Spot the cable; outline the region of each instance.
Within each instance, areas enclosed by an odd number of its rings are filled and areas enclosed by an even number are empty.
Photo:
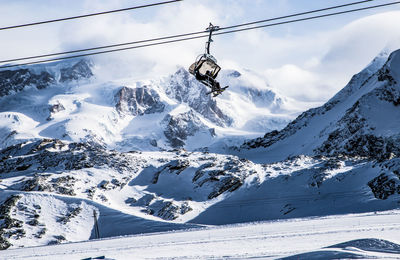
[[[196,39],[207,37],[209,36],[207,35],[198,36],[185,38],[167,41],[154,43],[135,46],[116,49],[89,53],[83,54],[64,57],[60,57],[56,58],[37,61],[11,65],[1,66],[0,69],[35,64],[43,63],[52,61],[56,61],[82,57],[102,54],[121,51],[127,50],[147,47],[166,44]],[[398,4],[400,4],[400,0],[395,2],[389,3],[350,10],[309,17],[298,19],[281,22],[271,24],[263,25],[247,28],[214,33],[214,35],[219,35],[239,32],[269,27],[298,22],[303,21],[338,15],[355,12],[383,7]],[[186,34],[187,35],[198,34],[204,32],[196,32],[198,33]],[[168,36],[168,38],[173,38],[178,36]],[[147,42],[151,40],[140,41],[143,42]]]
[[[270,24],[252,27],[248,28],[233,30],[225,32],[214,33],[213,35],[220,35],[230,33],[234,33],[248,30],[252,30],[262,28],[280,25],[298,22],[316,19],[333,16],[338,15],[355,12],[367,10],[372,9],[389,6],[397,4],[400,4],[400,0],[395,2],[389,3],[372,6],[360,8],[349,10],[321,15],[303,18],[292,20],[281,22]]]
[[[179,35],[168,36],[150,39],[131,42],[121,43],[104,46],[93,47],[84,49],[70,51],[48,54],[33,56],[28,57],[11,59],[7,60],[0,61],[0,63],[5,63],[24,60],[40,58],[55,56],[74,53],[81,52],[83,52],[95,50],[104,49],[123,46],[136,44],[150,42],[155,41],[159,41],[174,38],[184,37],[187,36],[207,33],[204,31],[200,31],[198,32],[181,34]]]
[[[188,36],[201,34],[203,33],[208,33],[204,31],[198,31],[200,32],[187,33],[178,35],[168,36],[156,38],[145,40],[121,43],[103,46],[94,47],[76,50],[54,53],[34,56],[4,60],[0,61],[0,63],[6,63],[24,60],[34,59],[62,55],[80,52],[84,52],[88,51],[118,47],[129,45],[144,43],[149,42],[169,39]],[[315,13],[354,5],[360,4],[368,2],[375,1],[376,0],[366,0],[364,1],[355,2],[343,5],[333,6],[326,8],[309,11],[278,17],[252,22],[241,24],[220,28],[219,31],[224,30],[240,27],[246,26],[254,24],[267,22],[272,21],[279,20],[292,17],[301,16],[307,14]]]
[[[262,20],[242,24],[220,28],[220,30],[229,29],[245,26],[246,26],[259,23],[269,22],[293,17],[300,16],[313,13],[331,10],[350,6],[374,1],[376,0],[365,0],[363,1],[355,2],[341,5],[324,8],[315,10],[298,13],[279,17]]]
[[[82,15],[70,17],[60,18],[52,20],[43,21],[24,24],[5,27],[0,28],[0,30],[5,30],[18,28],[32,26],[44,24],[57,22],[76,19],[84,18],[88,17],[101,15],[119,12],[127,11],[131,10],[144,8],[156,6],[166,4],[182,1],[184,0],[170,0],[172,1],[168,1],[150,4],[139,6],[130,7],[126,8],[107,11],[100,12],[96,13]]]
[[[43,63],[53,61],[57,61],[61,60],[70,59],[88,56],[96,55],[115,52],[133,49],[141,48],[159,45],[178,42],[183,41],[207,37],[206,35],[204,36],[199,36],[168,41],[157,43],[148,44],[142,45],[123,48],[103,51],[90,53],[71,56],[63,57],[56,58],[38,61],[19,64],[8,65],[4,66],[0,66],[0,69],[13,67],[20,66],[35,64]]]

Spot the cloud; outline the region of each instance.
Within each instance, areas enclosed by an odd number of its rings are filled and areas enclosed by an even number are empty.
[[[306,39],[298,38],[288,38],[288,42],[294,43],[283,48],[296,57],[290,62],[276,67],[272,69],[266,69],[266,73],[272,85],[279,89],[288,96],[303,100],[316,101],[325,101],[331,97],[337,92],[344,87],[353,75],[359,72],[369,64],[383,49],[388,48],[393,50],[400,48],[400,31],[395,28],[400,22],[400,11],[393,11],[369,16],[355,21],[337,30],[317,34],[313,37],[310,36]],[[300,50],[296,52],[292,47],[296,44]],[[287,61],[287,59],[283,59],[280,61]]]
[[[331,34],[329,38],[330,43],[329,50],[319,62],[327,68],[333,73],[340,73],[340,71],[351,71],[354,73],[360,70],[364,67],[384,48],[392,45],[392,48],[400,48],[396,43],[400,38],[400,31],[395,28],[400,22],[400,11],[390,12],[375,15],[360,19]]]
[[[303,69],[295,65],[291,64],[287,64],[277,69],[267,69],[265,73],[272,86],[279,92],[296,99],[302,101],[312,101],[319,100],[326,97],[323,92],[325,86],[320,83],[318,76],[309,71]]]
[[[304,100],[321,101],[326,100],[344,86],[353,74],[365,67],[381,49],[390,43],[397,49],[400,45],[400,32],[397,28],[400,18],[400,11],[377,14],[360,19],[340,28],[331,25],[337,21],[342,21],[340,17],[324,20],[320,20],[227,35],[215,36],[211,51],[224,69],[249,69],[267,75],[269,83],[284,95]],[[209,21],[222,26],[241,23],[287,13],[286,9],[293,7],[290,1],[256,0],[250,5],[243,1],[229,0],[223,1],[207,0],[201,1],[187,0],[169,5],[118,14],[16,30],[0,32],[3,39],[0,43],[0,54],[3,59],[111,44],[204,30]],[[93,56],[104,79],[111,79],[125,77],[150,78],[173,73],[177,65],[187,67],[193,62],[197,55],[203,52],[206,38],[178,43],[120,52],[105,55]],[[109,1],[79,1],[72,6],[69,0],[58,0],[56,5],[51,1],[44,1],[39,4],[17,0],[3,5],[0,13],[4,21],[13,21],[14,24],[131,6],[132,2],[127,0]],[[330,24],[328,31],[323,26],[317,27],[315,23]],[[146,1],[137,1],[135,5],[149,3]],[[34,17],[33,13],[41,13],[40,17]]]

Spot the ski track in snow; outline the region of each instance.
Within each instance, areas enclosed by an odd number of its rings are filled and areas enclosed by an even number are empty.
[[[400,210],[386,212],[345,215],[274,221],[233,225],[169,232],[140,235],[89,241],[80,243],[72,243],[52,246],[15,249],[8,250],[0,253],[1,259],[75,259],[89,257],[105,256],[110,259],[170,259],[174,258],[185,259],[233,259],[238,258],[242,259],[253,258],[274,259],[317,250],[322,248],[357,239],[366,239],[375,238],[387,240],[394,243],[400,244]],[[400,259],[400,254],[376,252],[348,248],[342,248],[342,252],[353,252],[368,257],[374,256],[387,258]],[[329,249],[321,249],[321,254]]]

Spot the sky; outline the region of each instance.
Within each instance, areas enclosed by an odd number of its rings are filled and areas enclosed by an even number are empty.
[[[283,95],[304,101],[325,102],[344,86],[350,80],[351,76],[363,69],[369,62],[385,48],[392,50],[400,48],[400,4],[388,7],[337,16],[226,35],[215,36],[211,51],[223,69],[251,70],[265,78],[270,87]],[[185,0],[180,2],[161,6],[101,16],[10,30],[0,31],[0,60],[14,58],[146,39],[162,36],[201,31],[205,29],[210,22],[221,27],[259,20],[347,3],[353,1],[335,0],[327,1],[313,0]],[[190,41],[97,56],[93,58],[100,68],[101,76],[108,80],[129,77],[134,79],[155,78],[173,73],[179,66],[189,67],[196,57],[204,51],[204,38]],[[157,2],[162,0],[78,0],[0,0],[0,27],[140,5]],[[353,8],[383,3],[394,2],[394,0],[376,0]]]

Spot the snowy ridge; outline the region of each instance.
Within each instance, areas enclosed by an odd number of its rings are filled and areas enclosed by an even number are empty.
[[[307,110],[281,131],[273,131],[268,133],[263,137],[246,142],[242,147],[243,151],[256,148],[261,149],[265,158],[260,160],[281,160],[287,157],[301,154],[312,155],[325,155],[342,154],[350,156],[359,156],[385,159],[394,156],[398,153],[400,143],[398,139],[397,124],[399,114],[398,110],[399,82],[398,74],[400,70],[400,65],[398,61],[400,55],[400,51],[396,51],[383,61],[387,54],[382,52],[365,70],[353,77],[348,85],[322,107]],[[287,150],[289,145],[296,149]],[[273,157],[266,159],[270,153]]]

